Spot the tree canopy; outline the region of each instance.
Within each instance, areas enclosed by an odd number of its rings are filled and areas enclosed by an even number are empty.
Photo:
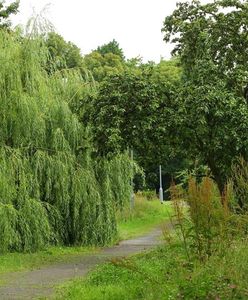
[[[125,58],[123,51],[120,47],[118,42],[114,39],[108,43],[97,47],[96,51],[102,55],[103,56],[109,53],[115,54],[121,58],[121,60],[124,60]]]
[[[125,67],[125,63],[120,57],[120,56],[110,52],[103,55],[97,51],[94,51],[84,56],[83,63],[84,67],[90,71],[94,79],[98,82],[100,82],[104,80],[106,76],[113,74],[119,73],[123,72],[123,71]]]
[[[214,1],[214,3],[202,5],[199,0],[185,3],[178,3],[177,8],[172,15],[165,19],[163,30],[166,41],[172,40],[176,45],[172,53],[180,56],[183,70],[181,84],[178,95],[175,99],[171,121],[171,128],[176,127],[178,132],[172,131],[171,138],[178,141],[180,145],[188,150],[188,154],[192,157],[198,156],[210,169],[222,192],[224,184],[230,174],[231,166],[236,157],[240,155],[247,157],[248,151],[248,137],[247,133],[248,123],[248,107],[243,95],[243,88],[247,80],[247,61],[248,45],[247,41],[248,9],[246,1],[238,1]]]
[[[49,73],[50,73],[55,70],[69,69],[74,68],[80,68],[82,65],[82,57],[80,51],[80,50],[76,45],[71,42],[66,42],[63,37],[58,34],[54,32],[50,32],[47,37],[45,41],[46,46],[48,50],[49,55],[49,59],[47,63],[47,68]]]
[[[205,4],[201,4],[201,1],[195,0],[190,2],[179,2],[175,11],[169,16],[165,18],[164,25],[162,31],[166,42],[170,41],[175,44],[173,54],[179,55],[184,68],[185,76],[189,76],[196,62],[207,54],[216,67],[216,71],[218,71],[218,77],[225,80],[228,89],[235,90],[239,95],[243,95],[243,88],[247,83],[248,57],[248,8],[247,1],[243,0],[216,0],[212,3]]]

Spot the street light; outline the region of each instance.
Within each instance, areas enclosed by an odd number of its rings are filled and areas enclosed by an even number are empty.
[[[163,203],[163,195],[162,180],[162,169],[160,164],[159,167],[159,173],[160,183],[159,194],[159,198],[162,205]]]
[[[131,165],[132,163],[131,168],[131,187],[130,202],[130,208],[133,209],[134,205],[134,188],[133,177],[134,173],[133,166],[134,161],[133,160],[133,149],[131,149]]]

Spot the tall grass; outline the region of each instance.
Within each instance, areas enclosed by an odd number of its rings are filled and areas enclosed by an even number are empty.
[[[229,247],[234,237],[240,234],[242,235],[247,222],[247,218],[241,219],[230,210],[230,200],[233,196],[230,186],[226,186],[225,192],[221,196],[216,185],[210,177],[205,177],[201,183],[197,183],[192,177],[189,181],[187,190],[183,191],[180,187],[173,185],[171,188],[171,198],[174,204],[174,221],[179,231],[182,238],[185,249],[189,259],[194,255],[198,257],[200,261],[204,261],[214,254],[218,253],[218,254],[222,255],[226,248]]]
[[[77,115],[73,113],[79,105],[83,109],[85,93],[90,92],[89,87],[77,72],[54,73],[51,77],[47,74],[44,67],[48,58],[48,52],[41,37],[29,38],[21,37],[17,32],[8,33],[2,30],[0,34],[0,101],[1,105],[0,116],[0,252],[13,251],[35,251],[50,243],[56,244],[61,243],[66,245],[79,244],[97,244],[101,245],[111,242],[116,234],[116,210],[124,206],[129,199],[130,184],[130,161],[127,155],[120,155],[109,161],[101,159],[92,160],[91,156],[92,148],[88,126],[80,122]]]

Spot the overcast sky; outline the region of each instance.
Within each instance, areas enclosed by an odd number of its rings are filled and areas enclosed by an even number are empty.
[[[32,14],[34,8],[36,12],[41,11],[46,5],[50,3],[48,10],[47,17],[54,25],[57,32],[63,36],[67,41],[71,41],[77,45],[81,50],[82,54],[88,53],[99,46],[114,39],[118,41],[126,57],[130,58],[139,56],[143,57],[144,61],[152,60],[158,62],[161,57],[169,58],[172,47],[165,44],[161,30],[164,18],[172,12],[176,6],[176,0],[68,0],[20,0],[20,6],[19,13],[11,19],[15,26],[20,23],[24,25]]]
[[[77,45],[81,50],[82,54],[88,53],[99,46],[114,39],[118,41],[127,58],[141,56],[145,61],[150,60],[159,61],[161,57],[170,58],[171,47],[165,44],[161,30],[165,16],[170,14],[176,6],[176,0],[69,0],[20,0],[20,4],[19,13],[11,19],[15,26],[20,23],[25,24],[35,8],[35,12],[40,12],[46,5],[50,3],[46,16],[52,22],[55,27],[57,32],[63,36],[67,41],[71,41]]]

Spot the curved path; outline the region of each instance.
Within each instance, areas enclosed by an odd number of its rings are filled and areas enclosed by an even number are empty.
[[[35,270],[31,271],[11,273],[5,277],[7,284],[0,287],[0,299],[3,300],[28,299],[32,299],[48,297],[52,295],[54,291],[54,286],[74,278],[86,275],[92,268],[99,264],[116,257],[121,257],[142,252],[142,251],[150,249],[160,244],[161,229],[157,228],[148,234],[132,239],[123,241],[118,245],[108,248],[106,248],[97,253],[90,255],[86,255],[78,256],[68,262],[58,263]]]

